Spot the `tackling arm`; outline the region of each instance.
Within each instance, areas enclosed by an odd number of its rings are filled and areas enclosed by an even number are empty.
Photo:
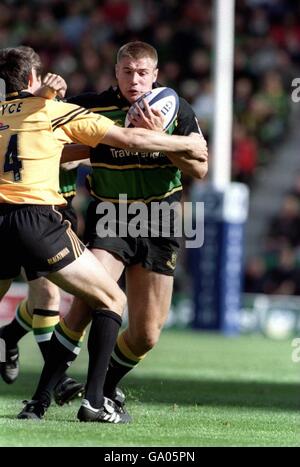
[[[175,155],[167,151],[165,154],[175,166],[179,168],[183,173],[199,179],[204,178],[207,173],[208,169],[207,156],[208,158],[207,145],[205,139],[203,138],[199,141],[198,152],[194,153],[193,157],[187,152],[177,152]],[[136,113],[129,117],[130,122],[136,127],[149,129],[163,132],[163,118],[160,112],[149,107],[148,103],[144,100],[145,112],[138,105]],[[190,118],[195,126],[194,114]],[[192,134],[198,136],[203,136],[198,132]],[[188,117],[191,110],[188,109]],[[185,108],[186,104],[184,104]]]
[[[127,149],[133,152],[155,152],[157,151],[172,154],[185,152],[189,157],[199,159],[199,145],[203,144],[203,137],[198,134],[192,134],[187,136],[171,135],[141,128],[122,128],[117,126],[110,120],[105,117],[94,114],[83,108],[69,104],[64,104],[66,113],[64,117],[59,117],[53,120],[55,129],[61,128],[74,143],[80,143],[85,145],[94,147],[101,143],[118,148]],[[64,122],[64,118],[71,113],[73,113],[73,118]],[[74,154],[70,160],[82,159],[84,157],[75,157]],[[51,106],[59,103],[48,101]],[[207,157],[207,148],[204,151],[204,157]],[[59,126],[60,120],[62,124]],[[85,154],[84,158],[88,157]]]
[[[206,141],[203,137],[199,137],[199,133],[191,133],[191,137],[195,137],[196,142],[198,146],[198,151],[195,151],[192,156],[186,151],[184,152],[173,154],[166,152],[166,156],[170,159],[173,164],[180,169],[183,173],[191,176],[198,179],[203,179],[207,173],[208,169],[208,153]]]
[[[181,136],[175,135],[168,135],[164,133],[138,128],[123,128],[115,126],[111,126],[108,130],[101,142],[108,145],[133,151],[153,152],[157,151],[176,155],[176,153],[186,153],[189,157],[198,158],[199,146],[203,138],[198,135]]]

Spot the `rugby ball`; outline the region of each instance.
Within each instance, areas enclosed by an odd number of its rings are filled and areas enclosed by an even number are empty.
[[[137,105],[144,111],[144,106],[143,99],[147,102],[151,108],[158,110],[163,114],[164,118],[163,129],[167,130],[174,121],[177,115],[179,107],[179,98],[177,94],[173,89],[166,87],[159,87],[153,89],[137,99],[128,110],[125,121],[125,127],[133,127],[134,125],[130,123],[129,119],[128,117],[136,112]]]

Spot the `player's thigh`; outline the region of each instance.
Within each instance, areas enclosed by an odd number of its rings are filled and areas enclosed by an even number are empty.
[[[157,273],[146,269],[139,265],[134,265],[126,269],[126,287],[128,307],[129,323],[129,331],[135,334],[139,333],[158,332],[166,321],[170,307],[173,287],[173,277]]]
[[[61,213],[51,206],[42,206],[32,205],[19,211],[15,217],[15,224],[19,240],[21,253],[21,264],[23,265],[28,281],[31,281],[62,269],[73,262],[77,258],[81,255],[85,248],[71,228],[69,222],[63,220]]]
[[[118,281],[123,271],[125,266],[121,259],[120,260],[117,256],[110,252],[103,249],[93,248],[92,247],[91,251],[104,267],[110,275],[115,281]]]
[[[44,277],[42,277],[34,280],[29,281],[28,296],[27,301],[28,307],[28,311],[32,314],[35,308],[57,311],[59,310],[60,302],[60,292],[58,287],[50,281]]]
[[[92,309],[107,308],[121,315],[125,304],[125,296],[114,279],[109,275],[107,271],[98,260],[87,248],[77,259],[67,266],[59,270],[48,275],[47,278],[53,282],[61,288],[86,302]]]
[[[80,330],[86,327],[89,323],[92,317],[92,311],[91,307],[80,298],[74,297],[71,307],[69,311],[64,318],[69,328],[75,330]],[[91,249],[91,251],[114,280],[117,281],[121,275],[124,268],[123,262],[116,257],[111,253],[105,250],[99,249]]]

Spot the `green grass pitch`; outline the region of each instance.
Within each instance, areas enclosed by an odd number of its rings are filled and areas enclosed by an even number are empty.
[[[52,405],[47,414],[46,419],[40,422],[19,421],[14,418],[22,407],[21,401],[31,396],[39,375],[41,364],[40,355],[31,335],[27,335],[21,343],[21,373],[16,383],[10,386],[0,380],[0,446],[166,446],[170,447],[231,446],[300,446],[300,392],[299,387],[300,363],[293,363],[291,341],[272,341],[260,336],[251,336],[235,338],[226,338],[218,335],[184,331],[164,331],[158,345],[135,371],[126,378],[122,386],[128,396],[128,410],[135,419],[131,425],[85,424],[76,421],[79,400],[63,408]],[[83,381],[87,364],[87,353],[85,348],[69,373]]]

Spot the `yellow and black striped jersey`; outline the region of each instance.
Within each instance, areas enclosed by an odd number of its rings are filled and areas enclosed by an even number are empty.
[[[93,113],[86,109],[72,104],[35,97],[28,93],[21,93],[14,99],[0,103],[0,203],[26,204],[63,205],[67,203],[59,191],[59,164],[64,142],[62,137],[61,130],[73,143],[81,143],[94,147],[98,145],[114,122],[107,118]]]

